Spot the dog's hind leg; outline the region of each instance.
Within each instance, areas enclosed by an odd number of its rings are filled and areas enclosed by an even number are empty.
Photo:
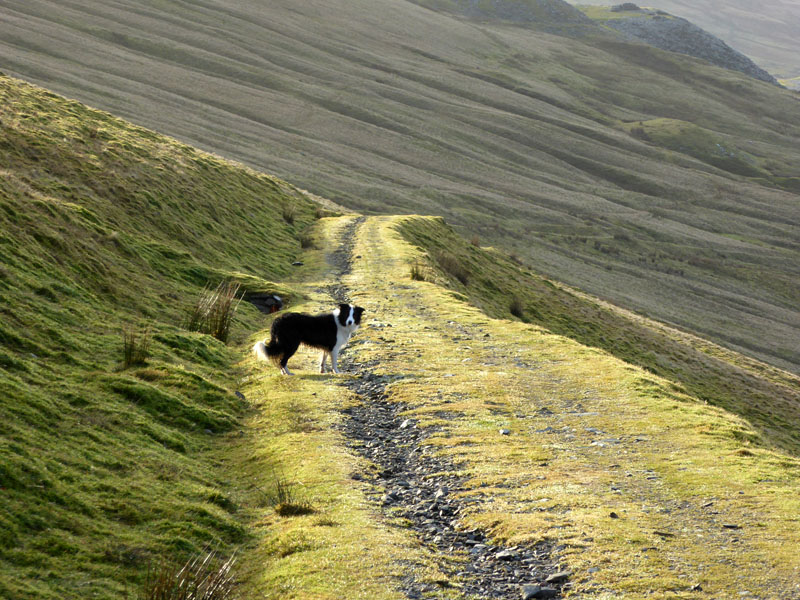
[[[280,369],[282,374],[289,375],[293,375],[288,368],[287,364],[289,359],[292,357],[299,347],[299,343],[293,343],[291,344],[286,344],[284,348],[284,353],[280,362]]]
[[[320,373],[325,373],[326,369],[326,359],[328,355],[328,351],[323,351],[321,355],[320,366]]]

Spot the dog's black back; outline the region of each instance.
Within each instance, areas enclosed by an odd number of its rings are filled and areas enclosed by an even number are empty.
[[[271,326],[271,334],[270,347],[274,341],[282,345],[290,344],[294,341],[316,348],[331,350],[336,343],[337,331],[338,327],[336,321],[331,313],[316,315],[310,315],[299,313],[288,313],[276,319]]]

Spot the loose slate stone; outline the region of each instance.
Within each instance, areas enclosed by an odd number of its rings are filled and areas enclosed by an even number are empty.
[[[571,573],[567,571],[561,571],[563,572],[558,572],[549,576],[545,581],[545,583],[552,584],[557,584],[565,582],[569,577]]]
[[[538,585],[524,585],[522,591],[522,600],[528,600],[554,598],[558,596],[558,592],[556,589],[547,587],[542,587]]]

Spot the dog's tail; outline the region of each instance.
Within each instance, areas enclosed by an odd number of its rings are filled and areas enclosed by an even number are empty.
[[[264,341],[260,341],[255,344],[253,348],[253,352],[256,356],[257,360],[268,361],[278,364],[283,355],[283,349],[279,343],[275,340],[270,340],[268,344],[265,344]]]

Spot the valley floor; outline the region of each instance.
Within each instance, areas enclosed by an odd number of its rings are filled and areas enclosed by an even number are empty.
[[[244,393],[254,408],[245,430],[231,440],[228,455],[232,471],[251,492],[278,486],[285,492],[279,507],[297,507],[282,517],[268,498],[248,509],[257,538],[244,552],[241,593],[246,598],[516,598],[531,597],[630,598],[800,598],[800,462],[794,456],[753,444],[750,426],[738,417],[695,400],[676,385],[594,349],[521,322],[489,318],[453,291],[408,277],[411,265],[423,252],[405,242],[395,228],[405,217],[342,217],[320,221],[317,244],[330,252],[313,249],[297,277],[309,300],[291,309],[317,313],[345,299],[366,307],[364,323],[343,354],[343,375],[319,375],[317,353],[301,351],[290,363],[297,376],[284,378],[272,367],[247,359]]]

